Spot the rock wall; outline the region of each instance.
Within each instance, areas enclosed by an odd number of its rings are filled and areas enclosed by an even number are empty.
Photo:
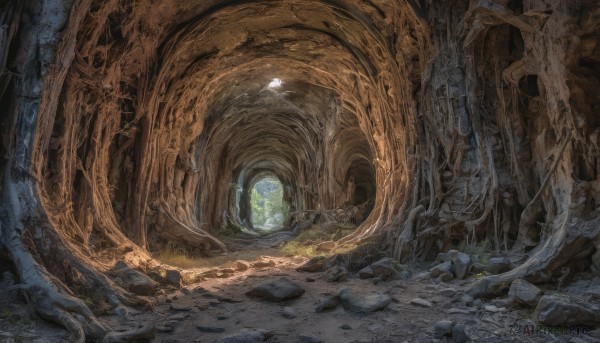
[[[249,189],[260,176],[274,175],[282,182],[292,211],[290,226],[339,209],[366,217],[355,232],[340,242],[358,243],[374,235],[385,235],[389,254],[400,260],[429,259],[442,251],[476,244],[492,251],[524,254],[524,264],[510,272],[482,280],[473,290],[482,294],[499,289],[495,286],[519,277],[542,283],[566,265],[582,271],[594,268],[592,256],[598,249],[600,98],[596,91],[600,85],[600,6],[593,0],[351,1],[205,1],[52,0],[39,4],[34,1],[5,1],[0,4],[0,93],[2,137],[2,244],[19,271],[23,283],[59,297],[53,278],[108,289],[114,304],[128,300],[103,274],[108,268],[106,257],[134,253],[142,260],[150,260],[149,252],[171,241],[200,254],[227,248],[213,236],[223,225],[248,225]],[[80,328],[68,309],[45,314],[76,332]],[[41,292],[29,290],[40,312],[49,311]],[[76,310],[88,317],[84,304]],[[268,86],[277,77],[283,84]]]

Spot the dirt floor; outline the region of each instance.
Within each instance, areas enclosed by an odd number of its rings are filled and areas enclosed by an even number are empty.
[[[157,329],[155,342],[201,342],[212,343],[225,336],[234,334],[245,328],[268,330],[272,335],[266,342],[299,342],[302,334],[328,343],[373,342],[451,342],[447,337],[435,338],[434,327],[438,321],[447,320],[464,325],[466,333],[472,342],[600,342],[600,329],[570,336],[568,330],[562,332],[537,326],[531,321],[532,310],[509,308],[505,299],[471,301],[462,294],[470,280],[440,282],[425,275],[424,270],[412,269],[412,279],[375,282],[371,279],[360,279],[352,272],[347,280],[339,282],[327,282],[326,274],[295,271],[307,258],[281,256],[279,250],[263,245],[259,249],[249,250],[213,258],[204,269],[209,270],[225,270],[219,277],[209,278],[198,284],[188,285],[181,289],[167,288],[150,298],[156,305],[154,312],[131,312],[126,317],[110,316],[100,318],[119,331],[152,323]],[[0,342],[66,342],[67,334],[63,329],[37,319],[29,313],[26,303],[18,297],[17,291],[3,285],[0,289]],[[315,309],[322,299],[338,293],[343,287],[361,295],[388,294],[393,300],[384,310],[363,314],[352,313],[340,305],[329,311],[316,313]],[[299,284],[306,292],[296,299],[277,303],[248,297],[245,293],[259,284],[284,277]],[[410,303],[417,297],[431,304],[429,308]]]

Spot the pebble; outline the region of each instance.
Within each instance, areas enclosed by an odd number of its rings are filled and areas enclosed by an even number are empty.
[[[351,330],[352,328],[351,326],[347,324],[344,324],[340,326],[341,329],[346,330]]]
[[[428,308],[432,307],[431,301],[430,303],[429,301],[419,298],[415,298],[411,300],[410,304],[423,307]]]
[[[483,308],[486,310],[490,312],[499,312],[500,310],[499,308],[494,305],[487,305]]]

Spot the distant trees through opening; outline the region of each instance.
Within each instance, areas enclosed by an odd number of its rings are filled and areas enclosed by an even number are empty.
[[[280,181],[274,177],[266,177],[256,182],[251,191],[250,197],[251,207],[251,219],[253,227],[259,230],[268,231],[278,230],[282,228],[288,216],[289,210],[289,205],[283,199],[283,187]]]

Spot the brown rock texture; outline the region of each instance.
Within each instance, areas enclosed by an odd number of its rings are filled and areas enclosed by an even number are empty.
[[[40,315],[68,328],[74,341],[106,337],[110,332],[80,299],[91,290],[102,292],[105,304],[145,307],[147,302],[128,293],[106,276],[116,258],[144,272],[161,268],[150,254],[172,243],[194,254],[208,255],[228,249],[215,235],[223,227],[252,229],[249,191],[258,180],[269,175],[284,184],[284,199],[291,209],[285,225],[297,231],[317,221],[359,224],[356,230],[336,243],[360,243],[375,236],[387,243],[379,247],[401,262],[434,259],[437,253],[469,245],[486,245],[496,252],[527,253],[526,260],[508,272],[483,278],[470,289],[474,295],[497,293],[516,279],[543,283],[562,271],[586,271],[599,245],[600,227],[600,6],[597,1],[527,0],[346,0],[232,1],[210,0],[106,0],[0,1],[0,97],[1,155],[0,254],[12,261],[19,274],[20,285]]]

